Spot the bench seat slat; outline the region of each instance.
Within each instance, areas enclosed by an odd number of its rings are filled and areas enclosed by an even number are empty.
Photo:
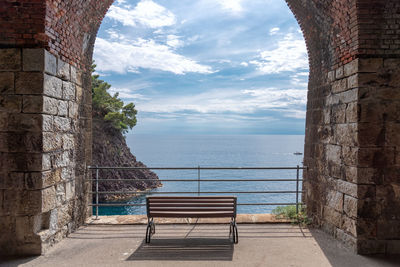
[[[151,212],[150,215],[152,217],[161,217],[180,218],[208,218],[227,217],[231,217],[233,216],[233,212],[218,212],[212,213],[214,212],[208,212],[204,213],[198,212],[192,213],[194,212],[175,212],[171,213],[165,212]]]

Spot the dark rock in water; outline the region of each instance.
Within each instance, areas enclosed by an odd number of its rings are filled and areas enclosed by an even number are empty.
[[[93,131],[92,166],[127,167],[147,167],[141,162],[136,160],[135,156],[131,153],[124,137],[120,132],[111,126],[109,122],[104,121],[102,117],[97,116],[93,116]],[[133,181],[99,181],[99,191],[143,191],[156,188],[161,186],[161,182],[158,181],[158,177],[154,172],[145,169],[143,170],[99,170],[99,179],[130,179]],[[125,201],[136,195],[130,193],[128,194],[99,194],[99,202],[110,201]],[[144,181],[140,179],[157,179],[156,181]],[[92,170],[92,177],[95,179],[96,170]],[[92,184],[92,191],[95,191],[95,181]],[[93,193],[93,198],[96,196]]]

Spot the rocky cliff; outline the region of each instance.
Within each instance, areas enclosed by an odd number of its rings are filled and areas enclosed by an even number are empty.
[[[101,117],[94,114],[93,117],[93,145],[92,149],[93,157],[93,166],[118,166],[141,167],[147,167],[141,162],[136,160],[135,156],[131,153],[129,148],[126,143],[124,136]],[[128,171],[116,170],[99,170],[99,178],[104,179],[130,179],[133,181],[99,181],[99,191],[143,191],[161,186],[160,181],[144,181],[140,179],[158,179],[158,176],[153,172],[149,170],[132,170]],[[134,196],[134,194],[99,194],[100,201],[124,201]],[[95,178],[96,171],[93,169],[93,178]],[[93,192],[95,188],[95,184],[93,181]]]

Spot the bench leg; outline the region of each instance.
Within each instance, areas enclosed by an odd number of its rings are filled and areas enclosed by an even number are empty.
[[[148,221],[148,223],[146,229],[146,240],[145,238],[146,243],[150,243],[151,237],[155,232],[155,227],[154,223],[153,218],[149,218]]]
[[[237,226],[235,218],[234,217],[231,221],[230,225],[230,229],[229,238],[232,234],[232,237],[233,243],[237,244],[238,242],[238,233]]]

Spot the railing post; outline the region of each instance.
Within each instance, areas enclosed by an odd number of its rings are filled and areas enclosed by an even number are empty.
[[[300,203],[298,203],[299,187],[299,165],[297,165],[296,174],[296,214],[298,215],[299,210],[298,208],[298,204]]]
[[[200,195],[200,167],[198,164],[198,195]]]
[[[99,170],[97,164],[96,166],[96,192],[95,190],[96,194],[96,221],[98,218],[98,213],[99,205],[98,207],[99,201],[98,187],[99,185]]]

